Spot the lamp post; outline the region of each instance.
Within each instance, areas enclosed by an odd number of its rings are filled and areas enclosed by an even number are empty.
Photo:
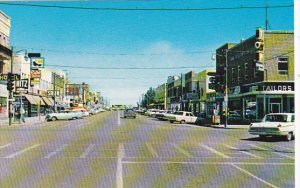
[[[13,47],[11,47],[11,68],[10,73],[12,77],[9,80],[9,82],[13,82],[14,81],[13,78],[14,77],[13,74],[13,56],[23,51],[25,52],[25,53],[24,57],[26,61],[28,60],[27,51],[28,50],[18,50],[17,52],[13,52]],[[9,120],[9,125],[13,124],[12,123],[12,89],[10,89],[9,92],[9,108],[8,112]],[[20,110],[22,106],[22,96],[21,98],[21,103]]]

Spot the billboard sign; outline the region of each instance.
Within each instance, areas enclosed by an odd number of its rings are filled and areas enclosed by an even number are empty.
[[[45,68],[44,67],[44,57],[31,57],[31,64],[30,62],[31,69]]]

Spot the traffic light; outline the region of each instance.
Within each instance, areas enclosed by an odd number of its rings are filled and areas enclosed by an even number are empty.
[[[215,89],[216,87],[216,77],[215,76],[211,76],[210,78],[209,76],[209,80],[208,87],[210,89]]]
[[[8,91],[12,91],[13,89],[14,84],[13,81],[13,74],[12,73],[8,73],[7,82],[7,89]]]

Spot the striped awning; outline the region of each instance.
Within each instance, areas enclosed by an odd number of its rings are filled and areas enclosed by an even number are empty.
[[[26,99],[32,104],[35,105],[37,105],[37,103],[34,99],[32,95],[29,95],[25,94]]]
[[[42,98],[46,104],[46,105],[50,106],[54,106],[53,105],[49,99],[50,98],[44,97],[42,97]]]
[[[41,106],[45,106],[46,104],[45,103],[40,96],[32,96],[35,101],[36,101],[36,105],[40,104]]]
[[[47,98],[51,103],[53,107],[54,104],[54,100],[51,98]]]

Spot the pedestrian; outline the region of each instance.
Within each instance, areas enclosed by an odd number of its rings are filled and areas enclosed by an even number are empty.
[[[25,111],[23,107],[20,108],[21,121],[24,123],[25,123],[25,115],[24,117]]]

